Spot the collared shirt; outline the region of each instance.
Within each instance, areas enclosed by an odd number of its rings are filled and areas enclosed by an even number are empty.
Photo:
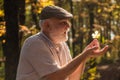
[[[64,42],[59,44],[59,49],[60,50],[56,49],[56,45],[46,36],[42,33],[38,33],[38,34],[32,36],[25,40],[24,44],[21,50],[20,58],[18,67],[16,80],[41,80],[42,77],[46,75],[54,72],[58,70],[64,65],[71,61],[72,60],[68,47]]]

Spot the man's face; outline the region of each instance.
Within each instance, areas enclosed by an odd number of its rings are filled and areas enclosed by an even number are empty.
[[[67,19],[61,19],[51,18],[53,19],[49,19],[49,35],[54,42],[57,43],[63,42],[68,40],[68,32],[71,26],[70,21]]]

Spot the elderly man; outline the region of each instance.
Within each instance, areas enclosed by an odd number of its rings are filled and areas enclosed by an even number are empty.
[[[95,57],[99,56],[103,54],[107,51],[108,47],[109,46],[105,46],[103,49],[99,49],[99,41],[98,43],[97,39],[93,40],[83,51],[83,52],[73,59],[72,58],[70,54],[69,48],[65,42],[66,41],[68,40],[68,32],[71,26],[69,20],[69,19],[73,17],[73,15],[64,9],[57,6],[46,6],[42,11],[40,17],[41,20],[40,21],[41,32],[34,35],[25,40],[24,44],[21,51],[20,57],[17,74],[16,80],[80,80],[80,76],[82,75],[87,58],[88,59],[91,57]]]

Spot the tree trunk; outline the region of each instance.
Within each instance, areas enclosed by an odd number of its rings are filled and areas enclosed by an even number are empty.
[[[75,37],[75,33],[74,24],[73,25],[74,21],[72,17],[71,21],[72,27],[71,26],[72,36],[73,42],[72,43],[72,47],[73,57],[77,56],[76,55],[75,50],[75,42],[74,41]],[[70,0],[70,6],[71,12],[73,15],[73,4],[72,0]]]
[[[4,54],[6,58],[5,65],[5,80],[15,80],[16,76],[17,67],[19,58],[19,37],[18,32],[19,32],[18,17],[18,9],[19,11],[18,3],[19,5],[18,0],[4,0],[4,9],[5,13],[6,29],[6,38],[5,49]]]
[[[25,23],[25,0],[19,0],[19,23],[20,25],[24,25]]]
[[[93,40],[92,36],[93,30],[94,26],[93,28],[94,20],[94,13],[92,12],[89,13],[90,19],[90,28],[89,35],[88,44]]]
[[[25,25],[25,0],[19,0],[19,25],[24,26]],[[23,34],[25,33],[22,30],[19,31],[19,42],[21,44],[22,41],[22,39],[24,35]],[[20,48],[21,48],[21,45],[20,45]],[[22,29],[20,28],[20,29]]]

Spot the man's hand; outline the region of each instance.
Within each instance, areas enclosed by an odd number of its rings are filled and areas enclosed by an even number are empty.
[[[102,55],[107,52],[108,48],[108,46],[107,44],[104,48],[100,49],[100,47],[99,43],[97,39],[95,39],[84,49],[83,54],[85,53],[86,54],[90,57],[96,57]]]

